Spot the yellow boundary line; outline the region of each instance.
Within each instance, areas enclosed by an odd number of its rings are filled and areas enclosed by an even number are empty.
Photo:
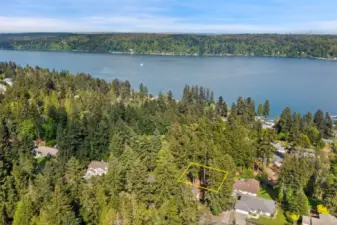
[[[188,166],[183,172],[182,174],[177,181],[181,183],[183,183],[187,185],[196,187],[200,189],[202,189],[213,192],[218,193],[220,190],[223,184],[227,177],[228,173],[229,172],[216,168],[210,167],[197,163],[191,162]],[[206,188],[201,186],[195,185],[190,182],[181,180],[184,176],[188,170],[192,165],[193,165],[205,168],[212,170],[218,171],[223,173],[225,174],[223,179],[220,185],[217,189]]]

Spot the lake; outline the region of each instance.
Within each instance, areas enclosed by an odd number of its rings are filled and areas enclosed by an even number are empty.
[[[285,106],[290,106],[292,110],[303,113],[310,111],[314,112],[318,109],[337,115],[337,61],[329,61],[309,59],[276,58],[266,57],[209,57],[165,56],[131,55],[63,52],[8,51],[0,49],[0,61],[13,61],[23,66],[27,64],[59,70],[68,70],[73,73],[80,72],[89,73],[94,76],[110,81],[116,78],[130,81],[134,88],[137,88],[142,81],[149,89],[150,93],[155,94],[172,90],[175,97],[181,97],[184,84],[199,85],[212,89],[216,96],[222,95],[226,101],[230,104],[240,96],[253,98],[256,103],[262,103],[268,98],[271,103],[271,116],[280,115]]]

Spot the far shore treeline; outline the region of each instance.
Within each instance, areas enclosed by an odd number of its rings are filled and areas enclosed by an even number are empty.
[[[156,97],[150,96],[144,83],[134,90],[128,81],[114,80],[110,83],[83,73],[72,75],[67,72],[27,66],[21,67],[12,62],[0,62],[0,84],[3,88],[0,94],[0,225],[198,225],[203,218],[210,218],[211,213],[216,215],[233,208],[236,199],[232,196],[234,180],[242,178],[255,178],[260,180],[262,187],[269,184],[267,166],[276,152],[272,143],[277,142],[290,148],[278,173],[277,185],[267,190],[273,200],[277,202],[278,216],[291,215],[290,220],[309,213],[309,203],[316,202],[324,206],[325,212],[337,216],[337,171],[336,144],[331,144],[328,152],[324,140],[333,138],[334,128],[329,114],[319,110],[313,114],[300,115],[286,108],[275,122],[275,129],[264,129],[262,122],[255,116],[268,117],[272,103],[267,100],[257,107],[253,99],[240,97],[229,107],[224,98],[215,96],[211,90],[201,86],[185,86],[181,100],[177,101],[172,92],[160,93]],[[223,185],[218,193],[203,191],[200,200],[189,186],[176,181],[178,177],[191,162],[227,171],[228,175],[223,182],[223,174],[215,174],[195,169],[190,171],[186,178],[193,182],[199,181],[206,187]],[[82,175],[92,160],[108,162],[108,174],[85,180]],[[37,159],[33,152],[34,142],[59,149],[56,156]]]
[[[243,34],[219,35],[185,34],[161,34],[139,33],[115,33],[93,34],[57,33],[19,33],[17,34],[0,34],[0,49],[25,50],[62,51],[74,51],[112,53],[175,55],[201,55],[205,56],[210,55],[224,56],[228,55],[247,56],[266,56],[289,57],[305,57],[310,58],[333,59],[337,59],[337,36],[331,35],[277,34]]]

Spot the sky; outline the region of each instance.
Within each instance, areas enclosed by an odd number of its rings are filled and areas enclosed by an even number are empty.
[[[0,14],[0,32],[146,32],[169,33],[288,33],[304,33],[337,34],[337,0],[215,0],[70,0],[2,0]]]

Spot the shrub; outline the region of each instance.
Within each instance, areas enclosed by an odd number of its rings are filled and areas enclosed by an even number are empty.
[[[317,211],[321,214],[329,214],[329,212],[328,208],[320,204],[320,205],[317,206]]]
[[[287,210],[286,215],[287,220],[293,223],[297,221],[298,221],[299,217],[299,215],[291,212],[289,210],[288,212]]]

